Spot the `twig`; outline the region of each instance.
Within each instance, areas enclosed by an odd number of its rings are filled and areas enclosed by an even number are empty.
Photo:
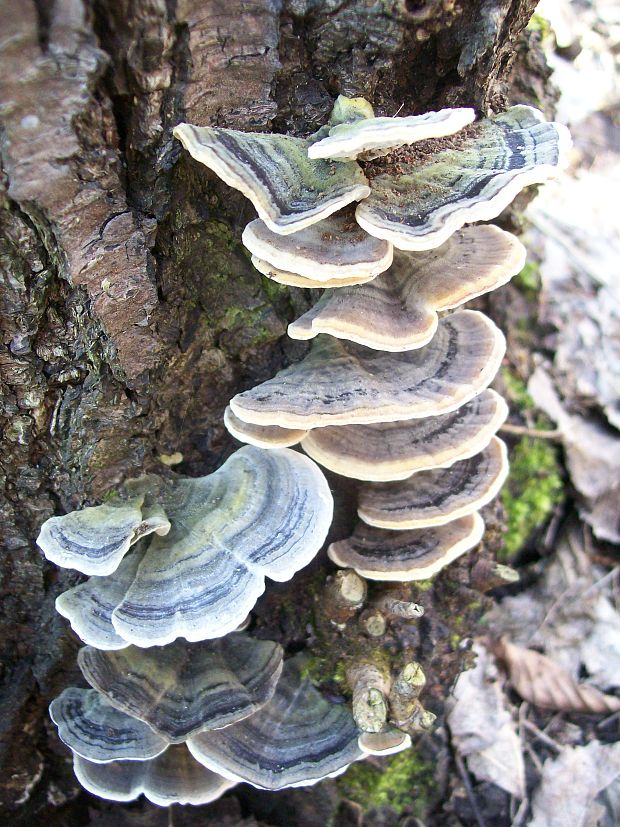
[[[458,753],[455,753],[455,760],[458,771],[462,781],[470,804],[479,827],[486,827],[486,824],[479,809],[477,801],[470,781],[468,772],[461,757]]]
[[[527,796],[522,799],[521,803],[513,820],[511,823],[511,827],[520,827],[522,821],[527,812],[529,805],[529,801]]]
[[[523,726],[531,732],[536,738],[544,743],[551,748],[560,753],[561,747],[556,742],[543,732],[534,724],[527,720],[523,720]]]
[[[561,441],[562,435],[560,429],[548,430],[530,428],[526,426],[522,426],[509,423],[504,423],[499,430],[504,433],[519,436],[523,436],[553,441]]]

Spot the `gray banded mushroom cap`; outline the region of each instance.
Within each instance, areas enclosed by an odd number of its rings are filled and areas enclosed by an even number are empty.
[[[92,762],[103,763],[119,760],[145,761],[161,754],[168,746],[168,741],[157,734],[145,723],[130,716],[110,705],[105,698],[93,689],[68,688],[50,704],[49,710],[51,718],[58,728],[59,737],[75,753]]]
[[[94,507],[89,507],[61,516],[52,517],[43,523],[37,542],[48,560],[62,567],[74,568],[84,574],[104,576],[114,572],[131,546],[141,538],[153,532],[164,537],[170,529],[170,523],[163,509],[156,504],[145,508],[143,495],[124,501],[120,499]]]
[[[374,117],[336,125],[329,130],[329,136],[311,145],[307,151],[310,158],[354,159],[363,154],[366,157],[378,157],[398,147],[426,139],[440,137],[453,134],[472,122],[476,116],[473,109],[463,108],[461,109],[445,109],[407,117]]]
[[[242,442],[262,448],[280,448],[294,446],[307,434],[306,430],[281,428],[276,426],[259,426],[246,423],[236,417],[228,405],[224,413],[224,425],[232,436]]]
[[[525,186],[543,182],[555,175],[565,165],[571,142],[568,130],[561,124],[545,121],[542,113],[531,107],[519,105],[511,108],[506,112],[478,122],[453,138],[444,138],[442,143],[451,146],[432,153],[416,153],[416,146],[399,150],[382,164],[377,163],[375,176],[371,173],[371,196],[356,208],[356,220],[368,233],[390,241],[399,249],[426,250],[439,246],[454,232],[466,223],[492,219],[499,215]]]
[[[88,792],[105,799],[122,802],[132,801],[142,794],[151,802],[159,806],[168,806],[175,803],[197,805],[211,803],[236,784],[208,770],[192,758],[184,745],[170,747],[159,756],[148,761],[138,762],[121,760],[106,764],[93,763],[74,754],[74,772],[78,781]]]
[[[361,168],[355,161],[342,163],[308,159],[309,140],[279,134],[249,133],[214,127],[199,127],[183,123],[174,128],[173,133],[193,158],[208,167],[230,186],[242,192],[253,204],[262,220],[276,233],[284,235],[297,232],[353,202],[369,196],[370,188]]]
[[[354,569],[360,576],[370,580],[404,582],[427,579],[433,576],[460,556],[473,548],[481,541],[484,531],[484,523],[478,512],[440,526],[400,531],[389,531],[359,523],[350,538],[332,544],[328,550],[329,557],[337,566]]]
[[[227,726],[253,714],[272,697],[282,669],[282,647],[271,641],[254,640],[245,634],[235,633],[215,641],[191,644],[180,640],[161,648],[140,649],[132,646],[118,652],[103,652],[88,646],[79,652],[78,663],[85,679],[115,707],[144,722],[167,742],[179,743],[195,732]]]
[[[118,635],[112,623],[112,614],[135,579],[138,568],[146,552],[146,544],[143,540],[133,552],[125,557],[112,575],[105,577],[93,577],[61,594],[56,600],[55,607],[59,614],[68,619],[73,630],[83,642],[102,650],[118,650],[129,646],[129,642]]]
[[[371,278],[388,269],[392,262],[393,247],[390,243],[367,234],[356,222],[352,213],[346,211],[330,217],[290,236],[283,236],[272,232],[262,220],[256,219],[246,226],[242,235],[242,242],[253,255],[279,269],[319,282],[342,278],[364,276]]]
[[[253,607],[259,595],[263,593],[265,576],[283,583],[311,561],[321,547],[332,518],[333,502],[326,480],[317,466],[310,460],[288,449],[266,451],[247,445],[232,455],[218,471],[202,479],[177,478],[162,493],[172,526],[168,536],[152,539],[129,582],[126,568],[110,576],[105,600],[112,594],[119,599],[111,613],[112,626],[119,638],[141,647],[166,645],[180,636],[192,641],[220,637],[236,629]],[[100,613],[96,584],[89,581],[81,591],[78,611]],[[80,627],[98,628],[108,617],[80,621]],[[75,598],[64,603],[75,609]],[[107,649],[121,648],[110,643]]]
[[[345,276],[338,276],[333,278],[321,280],[317,280],[305,277],[289,271],[282,270],[267,262],[253,255],[251,258],[253,266],[262,274],[277,283],[295,287],[311,289],[334,288],[362,284],[371,280],[376,276],[362,274]]]
[[[447,467],[482,451],[508,416],[508,406],[502,397],[491,389],[486,389],[476,397],[452,412],[417,420],[407,420],[399,422],[317,428],[308,432],[301,442],[302,449],[319,464],[340,475],[360,480],[381,482],[406,479],[416,472],[429,469]]]
[[[196,759],[212,770],[236,781],[245,781],[261,789],[276,790],[292,786],[304,786],[341,773],[353,762],[363,757],[357,743],[358,731],[348,706],[328,703],[306,678],[302,677],[299,659],[295,658],[286,662],[283,673],[272,699],[259,712],[239,723],[218,731],[199,734],[188,739],[188,747]]]
[[[412,744],[410,735],[395,728],[391,728],[384,731],[375,733],[367,732],[363,732],[359,735],[358,744],[360,750],[366,754],[373,755],[385,756],[397,753],[409,748]]]
[[[525,262],[525,249],[516,237],[491,225],[469,227],[457,232],[439,248],[424,252],[396,252],[392,266],[384,273],[360,287],[345,287],[324,293],[316,305],[288,327],[288,335],[296,339],[310,339],[322,332],[380,350],[396,352],[423,347],[433,338],[438,324],[438,312],[453,309],[478,296],[502,286],[521,270]]]
[[[372,526],[398,530],[424,528],[443,525],[457,519],[471,514],[490,502],[499,492],[507,476],[508,464],[506,445],[494,436],[488,446],[479,454],[456,463],[446,469],[435,469],[416,473],[404,481],[393,483],[367,483],[360,487],[358,514],[363,521]]]
[[[269,380],[252,389],[236,395],[230,402],[231,409],[238,418],[253,424],[297,429],[406,420],[438,415],[454,410],[474,397],[490,384],[505,353],[505,340],[500,330],[484,315],[476,311],[460,311],[440,320],[436,336],[425,348],[401,353],[385,353],[325,336],[318,336],[310,353],[304,360],[285,369]]]

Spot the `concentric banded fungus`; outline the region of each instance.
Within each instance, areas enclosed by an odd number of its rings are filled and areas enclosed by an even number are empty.
[[[118,635],[112,623],[112,613],[134,581],[140,564],[146,552],[146,543],[142,542],[137,549],[123,559],[114,573],[107,577],[94,577],[63,593],[56,599],[55,607],[59,614],[68,619],[72,628],[81,640],[101,650],[118,650],[129,646],[129,642]]]
[[[144,494],[126,501],[118,500],[95,507],[90,507],[62,516],[50,518],[43,524],[37,542],[47,558],[58,566],[76,569],[84,574],[104,576],[116,570],[120,562],[131,546],[141,538],[153,532],[163,537],[170,531],[170,523],[163,509],[157,505],[144,508]]]
[[[412,746],[411,736],[397,729],[392,728],[381,732],[376,733],[362,732],[358,739],[358,746],[365,754],[374,755],[385,756],[400,752]]]
[[[436,336],[424,349],[395,354],[387,354],[324,336],[318,337],[308,357],[282,371],[272,379],[234,397],[229,404],[234,414],[245,422],[261,425],[276,425],[286,428],[311,428],[332,425],[361,424],[421,418],[451,411],[473,398],[490,383],[500,364],[505,350],[505,341],[502,333],[487,317],[476,311],[460,311],[441,320]]]
[[[206,478],[177,480],[165,486],[162,493],[172,526],[169,535],[152,540],[128,586],[126,569],[118,574],[122,583],[107,584],[107,595],[123,593],[111,616],[114,631],[124,640],[139,646],[166,645],[181,636],[193,641],[219,637],[235,629],[245,618],[264,589],[264,576],[283,582],[311,561],[321,546],[331,521],[333,503],[326,480],[313,462],[287,449],[266,451],[248,445],[232,455],[220,469]],[[88,582],[80,594],[79,611],[101,612],[97,584]],[[80,627],[101,625],[98,620],[80,621]]]
[[[336,277],[319,281],[302,276],[288,271],[282,270],[255,256],[251,257],[253,266],[262,274],[274,281],[278,283],[290,286],[312,289],[331,288],[345,287],[364,283],[372,280],[375,276],[367,275],[356,275],[345,277]]]
[[[332,704],[325,700],[307,679],[302,676],[299,662],[296,658],[286,662],[281,678],[271,701],[251,717],[224,729],[191,737],[188,741],[188,747],[196,759],[212,770],[236,781],[245,781],[262,789],[277,790],[285,787],[310,785],[323,778],[338,775],[362,755],[357,745],[358,731],[347,706]]]
[[[160,755],[168,746],[168,741],[157,734],[145,723],[129,716],[110,705],[99,693],[92,689],[68,688],[52,702],[49,708],[50,717],[58,728],[59,737],[75,753],[92,762],[103,763],[119,760],[129,760],[144,761]]]
[[[338,566],[355,569],[360,576],[371,580],[403,582],[430,578],[460,556],[475,547],[481,541],[484,531],[484,523],[478,512],[441,526],[403,531],[387,531],[359,523],[350,538],[332,544],[328,550],[329,557]]]
[[[87,681],[118,709],[143,721],[168,742],[180,743],[193,733],[227,726],[253,714],[272,697],[282,669],[282,648],[271,641],[254,640],[243,634],[231,634],[216,641],[192,644],[178,641],[166,647],[143,650],[132,646],[119,652],[106,653],[90,647],[83,648],[78,655],[78,663]]]
[[[427,250],[438,246],[465,223],[493,219],[509,204],[523,187],[548,180],[564,165],[570,142],[568,130],[561,124],[546,122],[538,110],[522,105],[513,107],[506,112],[478,122],[453,139],[443,139],[452,147],[429,155],[417,153],[415,147],[399,150],[381,165],[377,164],[376,175],[371,175],[371,196],[356,209],[356,220],[369,233],[392,242],[396,248],[411,250]]]
[[[228,129],[195,126],[184,123],[176,126],[173,132],[193,158],[211,169],[228,185],[240,191],[252,202],[260,217],[274,233],[286,234],[293,233],[323,219],[352,202],[367,197],[370,192],[367,181],[357,162],[337,162],[308,159],[309,141],[284,135],[240,132]]]
[[[422,471],[398,483],[368,483],[360,488],[358,515],[369,525],[391,529],[416,529],[444,525],[479,510],[497,495],[505,480],[508,472],[506,444],[494,436],[488,446],[480,453],[468,459],[453,464],[450,468]]]
[[[242,442],[262,448],[280,448],[289,447],[298,443],[306,434],[306,430],[285,429],[274,426],[259,426],[246,423],[236,417],[228,405],[224,413],[224,425],[232,436]]]
[[[395,148],[429,138],[435,138],[453,134],[472,122],[475,117],[474,109],[448,109],[405,117],[374,117],[336,125],[329,130],[329,136],[311,145],[307,151],[311,159],[328,158],[347,160],[354,159],[363,154],[367,157],[380,157]]]
[[[350,212],[346,211],[315,224],[290,236],[282,236],[271,231],[263,221],[256,219],[247,225],[242,235],[242,242],[254,256],[269,263],[279,270],[287,271],[318,282],[341,278],[364,276],[371,278],[386,270],[391,265],[393,249],[390,243],[369,235],[361,229]]]
[[[191,757],[185,746],[170,746],[163,754],[149,761],[118,761],[106,764],[93,763],[74,754],[74,772],[79,782],[87,791],[102,798],[123,802],[131,801],[143,794],[153,803],[162,807],[175,803],[197,805],[211,803],[236,783],[223,778],[205,768]]]
[[[315,306],[288,327],[288,335],[295,339],[310,339],[321,332],[381,350],[397,352],[422,347],[432,339],[438,324],[438,312],[455,308],[467,301],[501,286],[522,269],[525,261],[525,249],[516,237],[492,225],[468,227],[456,233],[443,246],[431,251],[414,253],[397,251],[392,266],[388,271],[361,287],[346,287],[333,291],[326,291]]]
[[[455,462],[471,457],[484,449],[506,418],[509,407],[495,391],[487,389],[455,411],[423,419],[379,424],[325,427],[309,431],[301,442],[303,450],[317,462],[335,473],[356,479],[371,481],[389,481],[402,480],[421,470],[449,467]]]

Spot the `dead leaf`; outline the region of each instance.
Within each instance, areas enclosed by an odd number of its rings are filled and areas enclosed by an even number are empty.
[[[447,720],[455,749],[465,758],[469,771],[478,779],[492,782],[516,797],[523,798],[525,789],[524,765],[520,741],[513,718],[506,706],[507,702],[498,680],[499,676],[494,657],[477,642],[473,648],[477,655],[476,666],[460,675],[449,699]]]
[[[564,747],[556,758],[545,761],[540,784],[534,794],[532,802],[532,818],[528,827],[589,827],[598,823],[606,808],[596,797],[620,776],[620,744],[604,745],[594,741],[583,747]]]
[[[533,650],[517,646],[504,637],[493,644],[493,653],[504,663],[511,683],[516,692],[525,700],[543,708],[565,711],[573,711],[602,714],[607,714],[620,710],[620,698],[604,694],[594,687],[586,684],[579,684],[563,669],[547,657]]]

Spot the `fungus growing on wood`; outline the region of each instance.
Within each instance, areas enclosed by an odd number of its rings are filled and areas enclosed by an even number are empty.
[[[502,397],[491,389],[486,389],[476,397],[452,412],[423,419],[365,425],[335,426],[311,430],[302,438],[301,445],[305,452],[317,462],[335,473],[356,479],[370,481],[392,481],[405,479],[415,472],[428,469],[448,467],[454,463],[472,456],[483,450],[504,421],[508,413],[508,406]]]
[[[383,731],[375,733],[363,732],[359,735],[358,742],[359,749],[366,754],[381,756],[385,756],[397,753],[409,748],[412,744],[410,735],[392,727],[388,727]]]
[[[168,743],[180,743],[194,733],[228,726],[253,714],[272,697],[282,669],[282,648],[274,642],[258,640],[236,633],[214,641],[191,644],[181,640],[161,648],[140,649],[133,646],[116,652],[103,652],[87,646],[79,652],[78,663],[86,680],[116,708],[144,722]]]
[[[242,235],[242,243],[258,259],[267,262],[274,267],[318,282],[362,276],[371,278],[388,269],[392,262],[393,247],[390,243],[367,234],[356,222],[352,213],[345,211],[332,216],[290,236],[274,233],[260,218],[248,223]]]
[[[253,266],[262,274],[275,282],[289,286],[312,289],[333,288],[344,287],[361,284],[371,280],[376,276],[370,275],[352,275],[341,277],[339,276],[332,278],[319,281],[299,275],[290,271],[282,270],[255,256],[251,257]]]
[[[193,158],[208,167],[230,186],[240,191],[252,202],[260,217],[273,232],[285,235],[297,232],[355,201],[367,197],[370,191],[362,169],[356,162],[338,162],[308,159],[308,150],[311,144],[308,140],[278,134],[246,133],[229,129],[210,127],[199,127],[183,123],[174,128],[173,133]]]
[[[276,790],[292,786],[304,786],[341,773],[362,755],[357,743],[358,732],[350,712],[346,706],[327,702],[303,674],[299,657],[286,661],[282,675],[272,699],[260,710],[251,717],[224,729],[197,735],[190,738],[187,743],[192,755],[206,767],[234,781],[245,781],[260,789]]]
[[[396,252],[393,263],[389,270],[362,286],[326,291],[316,305],[288,327],[288,335],[295,339],[311,339],[322,332],[380,350],[397,352],[421,347],[429,343],[437,330],[438,312],[456,308],[465,302],[501,286],[521,270],[525,261],[525,249],[516,237],[491,225],[469,227],[456,233],[439,248],[424,252]]]
[[[260,426],[247,423],[235,416],[228,405],[224,412],[224,424],[231,435],[240,441],[261,448],[280,448],[289,447],[298,443],[308,432],[304,429],[287,429],[276,426]]]
[[[152,539],[132,575],[128,567],[120,567],[104,586],[104,601],[120,597],[110,615],[115,633],[128,643],[143,647],[164,645],[180,637],[195,641],[222,636],[237,629],[264,590],[264,576],[283,582],[311,561],[321,546],[331,521],[333,503],[327,482],[314,462],[286,448],[267,452],[248,445],[233,454],[217,472],[199,479],[179,478],[163,484],[160,493],[172,526],[168,535]],[[95,613],[98,618],[82,619],[73,626],[101,632],[107,621],[107,611],[101,616],[99,583],[90,581],[68,599],[60,599],[60,610]],[[121,648],[112,641],[106,648]]]
[[[415,419],[453,411],[479,393],[492,381],[505,352],[505,340],[500,330],[484,315],[476,311],[460,311],[441,320],[436,335],[427,347],[412,351],[388,354],[325,336],[318,337],[310,354],[302,361],[283,370],[272,379],[235,396],[230,403],[233,413],[242,420],[257,425],[275,425],[286,428],[311,428],[332,425],[361,424]]]
[[[122,802],[132,801],[142,794],[154,804],[165,807],[175,803],[197,805],[210,803],[218,798],[227,790],[234,786],[236,782],[226,779],[210,771],[193,759],[184,745],[170,747],[158,757],[147,761],[117,761],[105,764],[93,763],[74,753],[74,772],[80,784],[89,792],[104,799]]]
[[[59,566],[76,569],[84,574],[104,576],[114,572],[129,548],[141,538],[153,532],[163,537],[170,531],[170,521],[159,504],[146,505],[144,493],[125,501],[119,498],[111,502],[94,507],[89,507],[61,516],[52,517],[44,523],[37,539],[37,543],[44,553],[47,559]]]
[[[156,733],[144,722],[131,717],[113,706],[95,689],[66,688],[49,706],[50,718],[58,728],[59,737],[73,752],[91,762],[102,763],[119,760],[145,761],[160,755],[169,745],[168,741]]]
[[[326,158],[345,160],[355,159],[361,155],[366,158],[372,158],[387,154],[390,150],[422,140],[440,137],[453,134],[472,122],[476,116],[474,110],[469,108],[446,109],[405,117],[368,117],[351,122],[339,123],[330,128],[328,136],[312,144],[308,150],[308,156],[313,159]]]
[[[436,469],[418,472],[407,479],[396,483],[367,483],[360,487],[358,514],[363,521],[372,526],[397,530],[426,528],[444,525],[479,510],[496,496],[504,483],[508,472],[508,463],[506,445],[494,436],[489,444],[483,451],[468,459],[460,461],[445,469]]]
[[[351,537],[331,544],[328,550],[329,557],[338,566],[352,568],[362,577],[373,580],[405,582],[430,578],[460,556],[473,548],[481,541],[484,531],[484,523],[478,512],[452,521],[444,525],[421,529],[389,531],[367,525],[362,522],[358,523]]]
[[[439,246],[454,232],[466,223],[495,218],[525,186],[544,182],[564,166],[571,141],[568,131],[562,124],[545,121],[542,113],[531,107],[518,105],[503,113],[477,122],[453,138],[443,139],[448,148],[429,153],[414,147],[398,150],[389,158],[377,163],[375,170],[369,172],[372,194],[357,207],[356,220],[368,233],[392,242],[396,248],[410,250],[426,250]]]

